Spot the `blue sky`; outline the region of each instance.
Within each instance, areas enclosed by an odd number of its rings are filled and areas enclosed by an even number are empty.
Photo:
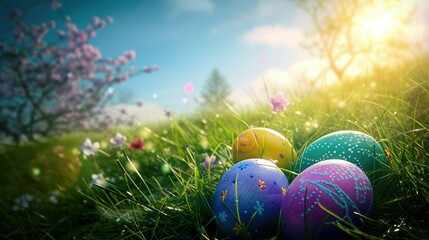
[[[190,112],[196,105],[192,98],[200,96],[205,82],[209,77],[213,69],[217,68],[230,84],[234,91],[232,99],[237,105],[249,102],[251,97],[246,93],[252,86],[256,89],[261,86],[261,77],[272,82],[269,94],[274,94],[280,88],[287,88],[291,77],[287,75],[291,69],[310,58],[309,54],[298,45],[308,24],[305,16],[292,0],[179,0],[151,1],[127,0],[121,1],[113,0],[61,0],[62,10],[82,29],[90,22],[93,16],[105,17],[112,16],[115,22],[98,33],[91,43],[100,49],[104,57],[117,56],[128,50],[135,50],[138,57],[131,63],[139,68],[148,65],[158,64],[161,68],[157,72],[139,75],[115,87],[116,96],[126,96],[130,105],[121,104],[122,107],[140,111],[139,117],[144,118],[150,115],[161,115],[164,108],[168,108],[175,112]],[[61,22],[59,14],[50,9],[49,2],[34,4],[42,1],[29,0],[12,2],[22,10],[26,19],[36,23],[52,19]],[[189,82],[195,85],[195,91],[191,94],[186,94],[182,87]],[[144,101],[144,107],[137,110],[133,104],[137,101]],[[6,11],[2,8],[0,14],[4,15]],[[29,9],[24,9],[29,5],[34,5]],[[3,29],[5,23],[0,23]]]
[[[135,90],[132,95],[136,99],[140,98],[145,102],[152,102],[163,108],[167,107],[177,111],[182,111],[187,105],[192,104],[192,98],[200,96],[204,83],[209,77],[212,70],[216,68],[221,72],[233,88],[246,87],[249,82],[254,80],[263,70],[271,65],[280,65],[285,67],[296,61],[292,48],[289,54],[279,54],[277,49],[269,49],[255,45],[246,44],[243,40],[243,35],[248,31],[259,25],[278,24],[293,26],[296,13],[296,8],[292,2],[283,1],[267,4],[266,10],[262,10],[261,2],[255,1],[226,1],[220,2],[200,1],[197,7],[193,1],[155,1],[149,2],[131,1],[126,5],[118,5],[105,3],[107,7],[102,10],[106,15],[111,14],[115,19],[115,23],[108,28],[94,40],[94,44],[100,47],[104,54],[120,54],[122,50],[133,49],[137,52],[137,58],[135,62],[137,66],[160,64],[160,71],[153,74],[139,76],[118,88],[118,92],[122,91],[127,92],[131,89]],[[183,86],[188,82],[195,84],[195,92],[190,96],[183,92]],[[267,61],[263,62],[263,58],[269,59],[273,57],[273,62]],[[94,4],[94,15],[98,5]],[[111,48],[111,43],[115,44],[116,48]],[[91,13],[85,18],[90,19]],[[189,101],[183,104],[185,98]],[[282,6],[279,9],[273,6]]]
[[[243,38],[246,33],[259,26],[270,25],[293,26],[297,25],[297,9],[293,1],[250,1],[240,0],[228,1],[192,0],[143,1],[136,0],[118,1],[111,0],[103,1],[66,1],[61,1],[63,12],[71,17],[72,21],[82,28],[90,22],[93,16],[105,17],[112,16],[115,21],[100,32],[90,42],[100,49],[104,57],[117,56],[127,50],[135,50],[138,57],[131,63],[138,67],[156,64],[160,65],[160,70],[154,73],[139,75],[114,88],[118,95],[128,95],[130,103],[140,100],[147,104],[153,104],[162,109],[169,108],[175,111],[185,112],[196,106],[192,99],[200,96],[204,84],[215,67],[222,73],[233,89],[244,89],[266,69],[272,67],[286,67],[298,60],[296,46],[283,50],[247,43]],[[51,10],[49,3],[39,3],[40,1],[19,1],[15,3],[23,12],[24,18],[31,22],[38,23],[52,19],[62,22],[59,14]],[[184,93],[183,86],[188,82],[194,84],[195,90],[191,95]],[[57,23],[58,29],[62,25]],[[292,42],[295,36],[291,36]]]

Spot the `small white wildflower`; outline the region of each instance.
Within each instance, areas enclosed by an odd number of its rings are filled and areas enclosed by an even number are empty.
[[[88,138],[86,138],[84,142],[81,146],[81,149],[86,156],[95,155],[100,147],[100,144],[97,142],[92,143],[90,139]]]

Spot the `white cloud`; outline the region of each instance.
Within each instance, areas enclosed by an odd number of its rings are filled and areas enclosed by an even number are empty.
[[[145,102],[141,108],[135,104],[129,104],[123,103],[121,104],[109,105],[105,107],[104,113],[108,115],[113,119],[120,117],[122,119],[126,119],[132,121],[137,121],[141,123],[151,123],[160,121],[167,120],[164,114],[164,109],[162,109],[158,106],[154,104]],[[121,113],[122,109],[126,114]]]
[[[302,25],[302,15],[306,14],[297,9],[295,1],[275,0],[257,0],[253,3],[249,3],[249,1],[243,0],[239,0],[243,6],[244,11],[238,13],[230,18],[222,19],[225,21],[218,22],[215,26],[210,29],[210,34],[215,34],[228,32],[230,33],[236,31],[244,26],[248,26],[250,24],[268,20],[270,21],[281,22],[287,18],[287,20],[293,19],[294,25]]]
[[[280,47],[294,48],[298,48],[300,43],[303,39],[303,32],[301,29],[294,27],[287,27],[279,25],[267,25],[257,27],[243,34],[242,39],[246,44],[253,45],[264,45],[275,48]]]
[[[295,91],[305,88],[305,83],[301,82],[290,69],[280,68],[270,68],[261,73],[259,76],[255,76],[253,80],[251,80],[247,86],[243,86],[239,88],[234,90],[232,94],[232,99],[235,99],[235,106],[240,108],[241,107],[251,107],[257,104],[265,104],[269,98],[274,96],[277,92],[282,91],[284,92],[286,96]]]
[[[334,73],[329,68],[329,64],[327,59],[323,59],[315,57],[311,57],[313,58],[308,58],[297,62],[291,66],[290,65],[289,71],[293,73],[296,78],[301,79],[301,81],[305,81],[315,87],[321,87],[331,85],[337,83],[338,80]],[[353,73],[357,71],[354,67],[353,69]],[[364,69],[363,68],[357,68],[360,70]]]
[[[210,0],[169,0],[169,4],[172,9],[172,16],[175,17],[182,14],[192,12],[208,13],[212,13],[213,12],[215,7],[213,2]]]
[[[259,76],[258,76],[256,80],[252,82],[250,86],[254,89],[262,89],[266,88],[269,93],[274,93],[281,90],[290,89],[295,89],[299,83],[295,80],[297,80],[294,76],[288,69],[280,68],[270,68],[265,71]]]
[[[248,85],[235,89],[232,94],[231,98],[235,100],[235,106],[239,108],[246,107],[254,108],[256,104],[268,105],[266,104],[269,98],[274,96],[278,91],[282,91],[286,97],[298,94],[298,95],[310,93],[309,89],[312,87],[324,87],[336,83],[336,78],[332,71],[324,71],[328,65],[328,61],[318,58],[308,58],[297,62],[288,68],[275,67],[267,69],[257,76],[250,80]]]
[[[259,0],[256,6],[255,11],[252,15],[252,17],[257,17],[255,18],[261,19],[275,15],[277,15],[284,14],[287,10],[292,8],[295,7],[295,3],[291,1],[277,0]]]
[[[407,36],[416,39],[412,39],[419,41],[422,45],[423,50],[429,50],[429,1],[420,1],[418,5],[417,4],[418,7],[416,13],[413,18],[414,18],[412,22],[409,27],[410,29],[408,34],[407,32]]]

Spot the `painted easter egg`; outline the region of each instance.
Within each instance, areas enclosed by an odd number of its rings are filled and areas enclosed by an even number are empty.
[[[218,225],[228,237],[235,239],[245,238],[258,239],[275,236],[279,232],[281,199],[285,197],[287,187],[289,185],[286,177],[278,167],[270,161],[262,159],[248,159],[235,164],[222,176],[216,188],[213,198],[212,205],[212,209],[216,217],[216,221]]]
[[[373,174],[378,174],[384,170],[387,163],[387,159],[384,153],[383,147],[372,137],[364,133],[357,131],[338,131],[326,135],[311,143],[304,151],[298,160],[295,169],[296,172],[300,172],[312,165],[323,160],[330,159],[343,159],[355,164],[367,173],[371,178]]]
[[[273,161],[280,168],[292,169],[293,164],[296,162],[297,156],[295,151],[292,145],[283,135],[276,131],[268,128],[251,128],[240,133],[233,143],[233,157],[235,162],[238,162],[242,160],[253,158],[260,158]]]
[[[358,226],[361,218],[355,212],[368,216],[371,211],[373,200],[373,191],[371,183],[363,170],[348,161],[342,160],[327,160],[315,164],[311,166],[298,175],[288,188],[285,198],[282,199],[282,214],[281,214],[284,233],[287,239],[347,239],[347,235],[335,225],[339,220],[320,207],[322,206],[351,224]]]

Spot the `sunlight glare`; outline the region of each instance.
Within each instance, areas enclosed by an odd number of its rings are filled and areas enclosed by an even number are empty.
[[[387,40],[393,37],[402,30],[407,27],[403,21],[403,16],[401,16],[401,9],[403,4],[393,2],[385,1],[377,1],[374,5],[368,6],[365,11],[363,11],[361,15],[357,17],[357,30],[362,40],[369,40],[371,45],[375,43],[373,42],[378,42]]]
[[[399,24],[397,20],[395,20],[395,18],[392,12],[388,12],[380,14],[379,14],[371,18],[363,19],[362,22],[362,30],[367,30],[362,32],[365,33],[363,34],[368,33],[371,38],[375,41],[378,41],[383,40],[392,36],[392,35],[398,27],[399,29]]]

